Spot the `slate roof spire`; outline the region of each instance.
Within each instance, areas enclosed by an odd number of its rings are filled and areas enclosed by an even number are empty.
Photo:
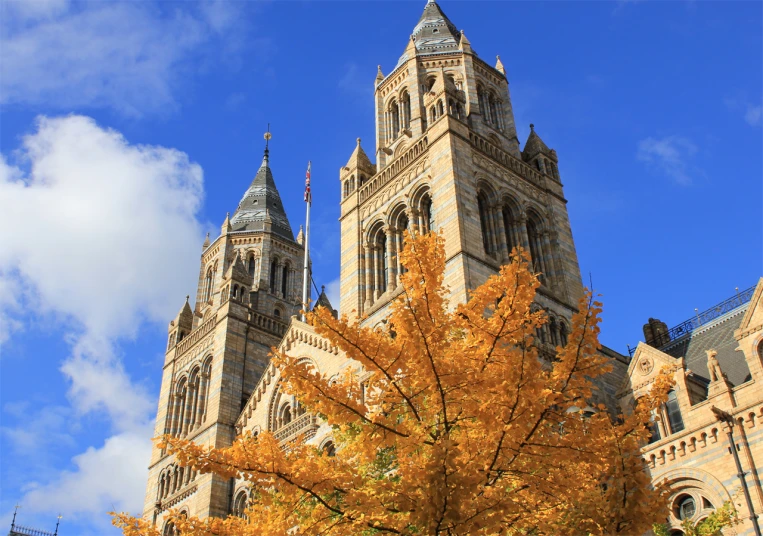
[[[550,155],[551,151],[537,134],[534,129],[534,125],[530,124],[531,131],[526,142],[522,154],[523,160],[528,161],[539,153]]]
[[[282,237],[293,241],[294,237],[269,165],[269,142],[271,135],[269,129],[265,136],[266,143],[262,162],[251,184],[245,193],[231,220],[232,230],[237,231],[251,230],[264,232],[266,220],[270,220],[272,232]]]
[[[419,55],[431,54],[444,52],[457,51],[461,36],[455,25],[449,20],[435,0],[427,0],[423,13],[412,33],[416,48]]]

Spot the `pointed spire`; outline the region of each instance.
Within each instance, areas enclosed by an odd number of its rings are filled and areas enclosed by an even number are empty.
[[[321,306],[327,308],[332,314],[336,319],[338,315],[337,310],[333,309],[329,299],[325,291],[325,285],[322,285],[320,294],[313,307],[313,311],[317,307]]]
[[[232,230],[232,226],[230,216],[230,212],[226,213],[226,217],[222,225],[222,234],[224,235],[231,231]]]
[[[263,137],[266,141],[263,159],[262,163],[249,187],[243,197],[231,220],[232,230],[237,231],[249,230],[256,231],[271,231],[290,240],[295,240],[269,165],[269,142],[272,137],[268,124],[268,130]],[[266,229],[267,223],[272,223],[272,228]],[[265,221],[269,216],[269,222]]]
[[[303,225],[300,225],[299,232],[296,238],[296,242],[301,245],[304,243],[304,237],[305,239]]]
[[[459,50],[459,43],[461,36],[456,27],[448,18],[437,3],[433,0],[427,0],[423,13],[412,33],[413,38],[418,54],[432,54]]]
[[[534,125],[530,124],[531,131],[525,144],[524,150],[522,152],[522,157],[524,161],[529,161],[539,153],[550,155],[551,151],[537,134],[534,129]]]
[[[506,71],[504,66],[502,63],[499,55],[497,55],[496,58],[496,62],[495,69],[502,73],[505,77],[506,75]]]
[[[385,78],[382,71],[381,66],[382,65],[378,65],[377,75],[376,79],[378,83],[379,82],[383,80]]]
[[[346,167],[351,169],[360,168],[370,172],[374,169],[374,167],[369,158],[361,146],[361,138],[357,138],[357,144],[346,165]]]
[[[209,247],[210,243],[210,236],[208,232],[207,231],[205,240],[202,246],[203,250],[205,250]]]

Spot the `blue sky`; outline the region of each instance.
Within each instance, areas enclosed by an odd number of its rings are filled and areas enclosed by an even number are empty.
[[[305,216],[302,190],[307,159],[313,160],[315,279],[335,293],[339,268],[338,173],[360,136],[368,153],[373,154],[373,86],[377,64],[391,71],[423,9],[424,0],[408,2],[73,2],[69,0],[3,1],[0,28],[0,399],[0,531],[8,524],[14,503],[21,502],[19,522],[51,530],[60,510],[63,534],[111,534],[105,510],[141,510],[147,461],[167,324],[195,288],[201,244],[207,230],[216,236],[226,212],[233,211],[261,161],[265,126],[271,122],[271,166],[295,232]],[[755,283],[763,272],[762,4],[758,2],[640,1],[610,2],[463,2],[442,0],[441,6],[487,62],[499,54],[506,68],[521,141],[526,139],[531,121],[547,144],[556,149],[582,272],[604,296],[603,343],[623,352],[643,338],[640,327],[651,316],[673,325]]]

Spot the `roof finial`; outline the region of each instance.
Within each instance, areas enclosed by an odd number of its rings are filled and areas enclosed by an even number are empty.
[[[19,503],[18,505],[17,503],[14,508],[14,512],[12,522],[11,528],[11,532],[13,532],[13,530],[15,527],[15,521],[17,513],[17,511],[20,507]]]
[[[59,513],[57,520],[57,523],[55,531],[54,536],[57,536],[60,522],[62,515]]]
[[[359,147],[361,143],[361,139],[359,136],[357,139],[357,144]]]
[[[263,159],[266,163],[269,159],[269,141],[272,137],[272,134],[270,132],[270,125],[268,122],[268,126],[267,131],[264,135],[264,139],[266,140],[266,144],[264,152],[264,157]]]
[[[534,131],[534,124],[530,124],[531,131]]]
[[[188,303],[190,298],[190,297],[188,294],[186,297],[186,303]]]

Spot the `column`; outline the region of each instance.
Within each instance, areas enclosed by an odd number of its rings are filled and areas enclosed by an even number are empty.
[[[208,375],[202,371],[200,378],[199,402],[198,407],[197,413],[196,426],[200,426],[203,421],[203,417],[206,410],[206,393],[207,389]]]
[[[400,259],[400,255],[403,250],[404,246],[404,229],[397,229],[396,234],[396,238],[395,242],[396,248],[396,264],[397,284],[400,284],[400,277],[404,270]]]
[[[396,289],[397,273],[395,247],[395,227],[387,226],[385,230],[387,253],[387,291]]]
[[[373,300],[375,301],[379,298],[380,294],[379,290],[378,259],[378,248],[375,244],[371,245],[372,257],[372,267],[373,279],[372,283],[373,293]]]
[[[197,415],[199,396],[199,379],[197,376],[196,382],[193,386],[191,407],[189,425],[189,432],[196,428]]]
[[[544,230],[540,237],[543,254],[544,273],[546,274],[547,285],[552,286],[554,279],[552,276],[553,262],[553,257],[550,238],[550,234],[548,230]]]
[[[372,272],[373,268],[373,255],[371,245],[367,242],[365,245],[365,297],[364,308],[368,308],[371,307],[373,300],[373,276]]]

